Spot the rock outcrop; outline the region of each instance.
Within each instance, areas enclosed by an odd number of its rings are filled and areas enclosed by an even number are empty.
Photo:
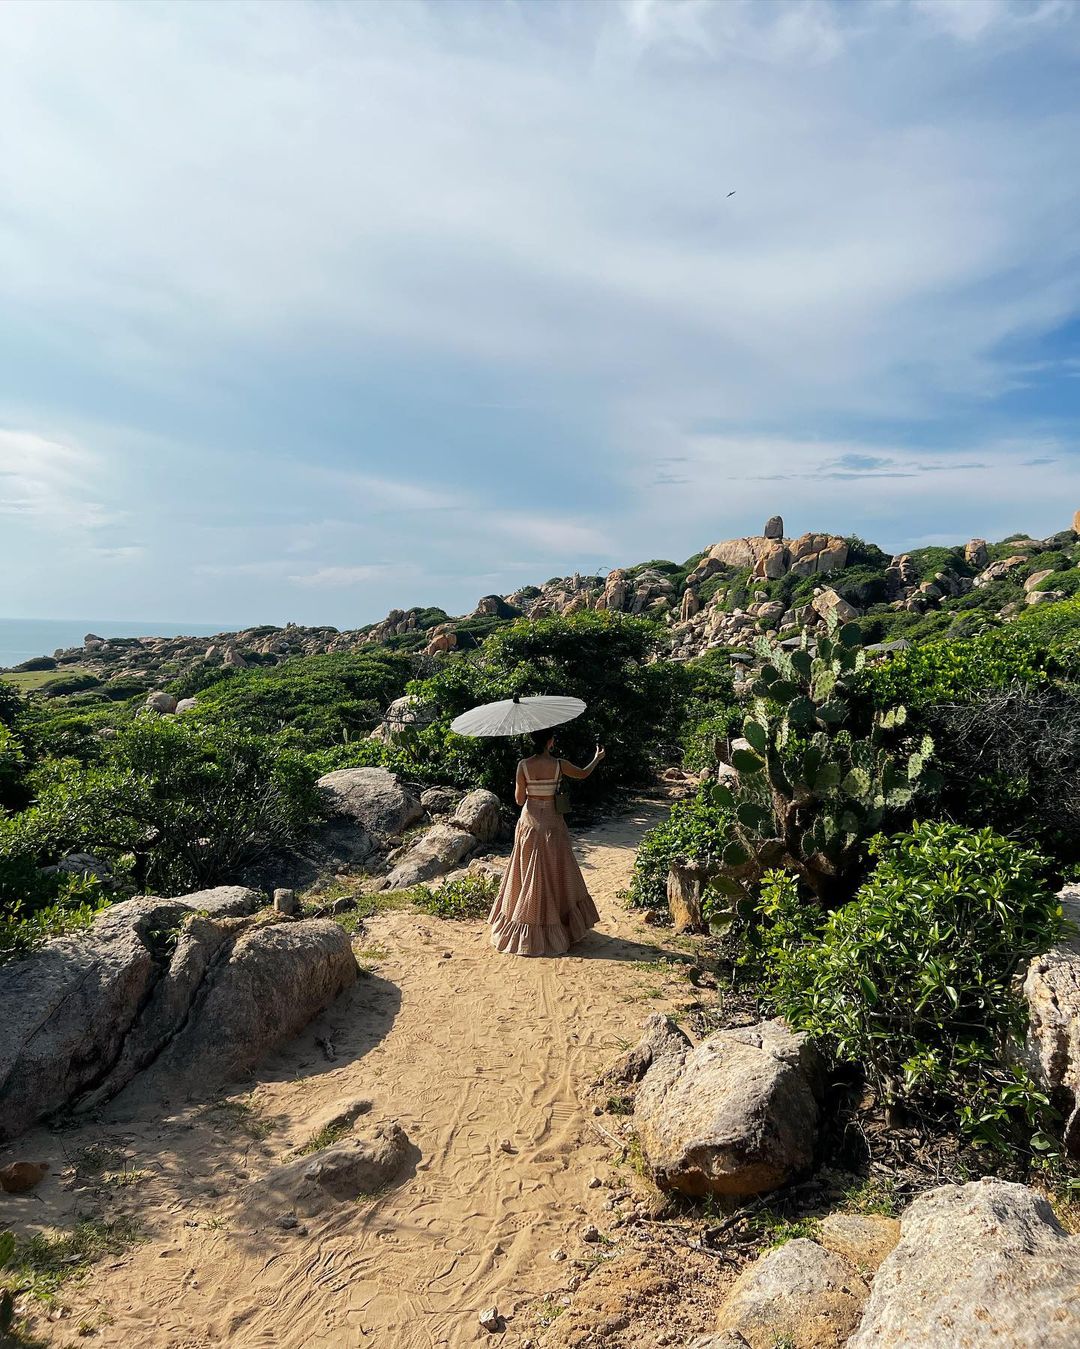
[[[141,898],[114,905],[76,936],[54,939],[23,959],[0,968],[0,1141],[8,1140],[53,1111],[100,1104],[153,1065],[168,1062],[171,1081],[201,1091],[254,1064],[272,1048],[296,1032],[357,976],[348,936],[336,924],[312,919],[271,925],[228,914],[255,909],[260,897],[233,886],[172,899]]]
[[[675,1058],[681,1063],[686,1053],[692,1049],[692,1043],[681,1029],[671,1018],[656,1012],[645,1023],[642,1035],[637,1044],[629,1049],[598,1078],[597,1086],[612,1087],[630,1085],[640,1082],[651,1067],[665,1057]]]
[[[819,1118],[816,1059],[805,1036],[791,1032],[781,1021],[768,1021],[749,1027],[718,1032],[683,1054],[662,1056],[646,1072],[635,1099],[634,1122],[652,1176],[661,1189],[689,1194],[752,1195],[776,1188],[809,1167],[812,1160]]]
[[[948,1185],[917,1198],[902,1216],[900,1242],[877,1271],[859,1328],[848,1342],[848,1349],[1074,1349],[1080,1342],[1080,1237],[1065,1235],[1047,1202],[1025,1186],[989,1178],[960,1186]]]

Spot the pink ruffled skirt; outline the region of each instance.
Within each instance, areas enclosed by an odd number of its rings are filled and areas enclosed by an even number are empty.
[[[528,956],[561,955],[600,921],[573,851],[566,823],[550,799],[531,799],[524,805],[517,825],[513,850],[499,893],[489,915],[492,943],[500,952]]]

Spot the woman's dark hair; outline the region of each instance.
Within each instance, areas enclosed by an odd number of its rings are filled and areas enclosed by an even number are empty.
[[[530,737],[533,747],[534,753],[543,753],[546,749],[549,742],[554,738],[555,732],[552,728],[530,732]]]

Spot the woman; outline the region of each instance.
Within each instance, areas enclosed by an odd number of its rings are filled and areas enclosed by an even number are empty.
[[[587,779],[604,757],[604,750],[598,745],[592,760],[584,769],[553,756],[554,734],[549,730],[533,733],[534,754],[517,765],[515,799],[522,809],[516,830],[513,851],[498,896],[489,915],[492,943],[500,952],[531,956],[562,954],[600,920],[573,852],[564,816],[556,810],[555,798],[563,777],[579,780]]]

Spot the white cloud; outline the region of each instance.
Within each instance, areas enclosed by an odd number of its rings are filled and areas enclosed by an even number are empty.
[[[0,516],[20,518],[34,525],[74,531],[95,531],[116,523],[124,516],[96,498],[103,463],[96,455],[76,444],[46,437],[31,431],[0,427]]]
[[[424,6],[4,6],[0,58],[1,189],[19,207],[0,223],[0,295],[86,324],[115,360],[198,361],[203,336],[288,343],[293,332],[332,334],[491,361],[617,379],[631,406],[688,403],[738,415],[850,404],[919,410],[941,393],[1000,388],[999,344],[1059,322],[1079,301],[1080,193],[1070,164],[1080,131],[1080,107],[1027,111],[1017,98],[966,105],[949,95],[946,43],[926,44],[943,26],[1026,41],[1066,13],[1060,6],[956,3],[909,12],[907,6],[649,2],[544,9],[549,25],[530,7]]]
[[[367,564],[354,566],[348,565],[327,565],[312,572],[289,575],[288,580],[300,585],[315,587],[342,587],[359,585],[383,577],[391,569],[388,564]]]

